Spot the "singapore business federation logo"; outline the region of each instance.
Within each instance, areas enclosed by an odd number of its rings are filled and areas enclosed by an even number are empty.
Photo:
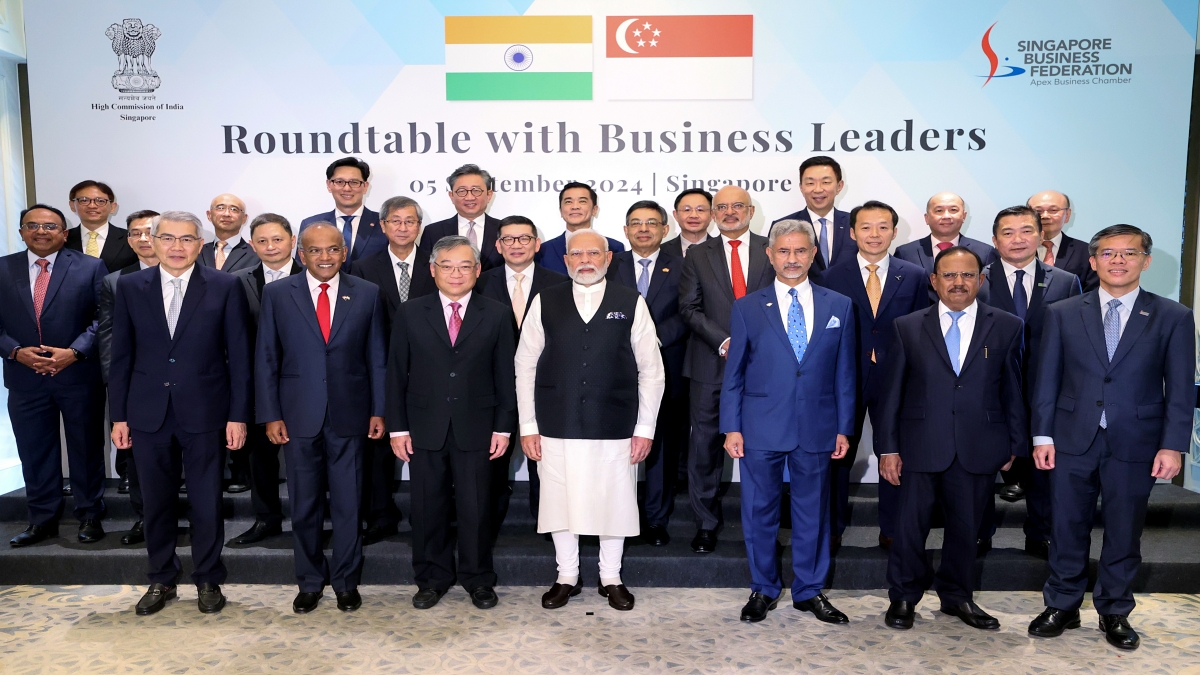
[[[1000,66],[998,57],[990,43],[990,35],[996,23],[993,23],[984,34],[981,41],[981,46],[982,50],[988,59],[990,66],[990,70],[987,76],[978,76],[987,78],[982,86],[986,86],[993,78],[1000,78],[1017,76],[1025,73],[1026,69],[1017,66],[1003,65],[1009,71],[998,75],[997,71]],[[1005,57],[1006,62],[1009,57]]]
[[[112,42],[112,49],[118,59],[118,69],[112,77],[112,87],[123,93],[151,93],[160,86],[161,80],[151,65],[151,58],[155,50],[155,42],[161,35],[161,31],[152,24],[143,24],[140,19],[125,19],[121,24],[114,23],[107,29],[105,34]]]

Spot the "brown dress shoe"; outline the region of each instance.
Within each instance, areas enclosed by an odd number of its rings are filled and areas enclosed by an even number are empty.
[[[583,582],[579,581],[573,585],[565,585],[557,582],[552,585],[548,592],[543,595],[541,601],[543,609],[556,609],[565,606],[568,602],[570,597],[578,596],[581,592]]]
[[[624,584],[616,585],[604,585],[601,581],[598,588],[599,595],[608,598],[609,604],[612,608],[622,611],[628,611],[634,608],[635,600],[634,596],[629,591]]]

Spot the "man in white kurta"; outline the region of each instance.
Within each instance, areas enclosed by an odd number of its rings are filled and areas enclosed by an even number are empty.
[[[636,497],[637,466],[649,453],[666,380],[654,324],[644,300],[633,289],[606,283],[605,276],[611,257],[605,238],[589,230],[581,230],[568,237],[566,264],[573,283],[545,289],[534,299],[524,321],[516,357],[517,390],[522,448],[537,462],[542,485],[537,531],[553,535],[559,578],[542,599],[543,608],[558,609],[581,590],[578,536],[599,535],[600,592],[615,609],[631,610],[635,600],[619,579],[625,537],[639,535],[639,514]]]

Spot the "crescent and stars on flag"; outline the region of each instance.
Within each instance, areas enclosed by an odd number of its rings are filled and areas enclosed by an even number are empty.
[[[652,30],[652,23],[646,21],[640,28],[636,28],[631,32],[635,38],[639,38],[636,43],[638,47],[644,47],[648,44],[652,49],[658,45],[658,38],[661,34],[661,30],[656,28]],[[619,47],[625,52],[633,54],[639,53],[631,47],[628,41],[629,27],[640,19],[632,18],[621,23],[616,32],[615,38]],[[643,31],[650,38],[647,44],[647,39],[643,39]]]

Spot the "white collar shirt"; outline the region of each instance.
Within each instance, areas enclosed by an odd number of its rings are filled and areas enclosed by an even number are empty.
[[[974,301],[963,311],[965,312],[957,321],[960,334],[958,361],[960,368],[964,363],[965,356],[967,355],[973,334],[978,310],[978,302]],[[942,335],[945,336],[953,323],[949,308],[939,301],[938,310]]]
[[[860,253],[856,255],[860,269],[861,275],[865,288],[870,275],[870,271],[866,266],[873,264],[878,266],[876,273],[880,281],[880,288],[881,292],[886,285],[890,266],[891,255],[884,256],[881,260],[875,263],[871,263]]]
[[[37,265],[37,261],[42,259],[31,252],[27,250],[27,258],[29,265],[29,276],[31,293],[34,289],[36,280],[41,268]],[[49,274],[53,274],[53,269],[58,254],[58,250],[44,257],[44,259],[50,262],[46,269]]]
[[[1120,322],[1119,323],[1119,336],[1122,335],[1129,320],[1132,314],[1135,303],[1140,293],[1140,286],[1119,298],[1116,298],[1102,288],[1098,288],[1101,317],[1102,322],[1104,316],[1109,310],[1109,304],[1112,300],[1116,299],[1120,301],[1118,308]]]
[[[274,270],[264,264],[263,266],[264,278],[265,283],[268,284],[288,277],[291,273],[292,264],[290,260],[278,270]]]
[[[742,276],[748,287],[748,270],[750,259],[750,253],[748,245],[750,241],[750,232],[747,230],[734,240],[741,242],[738,248],[739,259],[741,264]],[[732,280],[733,265],[732,264],[732,252],[733,248],[730,243],[731,239],[722,233],[721,237],[727,268],[730,272]]]
[[[1055,236],[1048,240],[1052,245],[1051,247],[1056,260],[1060,254],[1062,245],[1063,233],[1061,231]],[[1047,248],[1044,241],[1037,247],[1037,259],[1044,261],[1046,256]]]
[[[393,251],[389,245],[388,250],[388,255],[391,262],[393,276],[396,281],[398,292],[400,288],[400,263],[404,263],[410,280],[409,287],[409,293],[411,298],[411,281],[415,270],[416,246],[414,245],[405,258],[401,259]],[[404,298],[405,301],[410,298]]]
[[[808,278],[796,286],[797,296],[803,315],[806,334],[806,341],[810,340],[813,332],[814,311],[812,286]],[[792,288],[777,278],[773,284],[777,300],[777,303],[785,334],[788,330],[788,317],[792,301],[791,292]]]
[[[535,272],[536,265],[531,263],[523,270],[519,272],[513,269],[507,264],[504,265],[505,278],[510,300],[515,296],[517,289],[517,281],[514,275],[519,274],[524,275],[520,283],[526,299],[528,301],[531,287]]]
[[[182,302],[186,294],[190,279],[195,270],[195,262],[189,268],[177,277],[173,276],[160,266],[159,266],[163,300],[165,312],[169,315],[171,302],[174,296],[174,287],[172,280],[177,278],[181,280],[179,305],[182,309]]]
[[[333,320],[337,307],[338,293],[340,285],[340,272],[327,282],[322,282],[314,277],[311,272],[305,271],[306,279],[314,305],[314,310],[318,307],[319,300],[322,290],[320,287],[322,283],[327,283],[328,287],[327,292],[329,301],[330,313],[330,326],[332,329]]]
[[[347,244],[348,248],[352,250],[358,234],[358,227],[361,221],[361,217],[365,209],[365,205],[361,205],[353,214],[346,214],[335,207],[334,212],[334,225],[339,231],[344,232],[346,222],[344,217],[351,216],[351,239]],[[347,253],[347,259],[349,259],[349,250]]]

